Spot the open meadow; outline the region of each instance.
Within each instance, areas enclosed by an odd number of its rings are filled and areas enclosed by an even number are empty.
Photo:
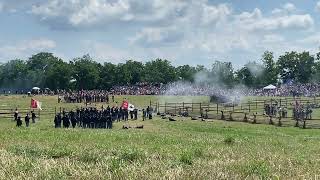
[[[264,124],[252,124],[240,122],[230,122],[218,120],[206,121],[193,121],[189,118],[180,117],[174,122],[155,116],[153,120],[141,121],[129,121],[130,126],[144,125],[144,129],[122,129],[124,122],[114,123],[113,130],[101,129],[55,129],[53,125],[54,111],[59,111],[61,107],[68,109],[85,106],[82,104],[76,104],[58,103],[56,96],[38,96],[33,97],[43,103],[40,120],[28,128],[23,127],[17,128],[11,118],[1,117],[0,122],[0,179],[245,179],[317,179],[320,175],[320,129],[305,129],[293,127],[280,127]],[[116,96],[115,101],[119,104],[125,98],[138,107],[144,108],[154,101],[179,102],[209,102],[209,97],[167,97],[145,96]],[[30,97],[16,96],[0,96],[0,110],[5,111],[16,107],[20,109],[26,109],[30,106]],[[92,106],[100,107],[108,104],[92,104]],[[26,116],[22,111],[21,117]],[[110,106],[117,104],[112,102]]]

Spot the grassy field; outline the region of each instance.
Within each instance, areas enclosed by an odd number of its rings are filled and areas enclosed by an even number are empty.
[[[53,114],[45,114],[46,110],[62,106],[66,108],[71,108],[84,106],[80,104],[57,104],[57,97],[40,96],[35,98],[43,102],[43,114],[40,121],[28,128],[16,128],[14,122],[9,119],[0,119],[0,179],[245,179],[317,179],[320,175],[320,130],[314,129],[302,129],[291,127],[279,127],[267,125],[255,125],[238,122],[229,122],[216,120],[211,122],[192,121],[188,118],[181,118],[175,122],[170,122],[157,117],[153,120],[143,121],[129,121],[132,126],[144,124],[144,129],[134,129],[126,130],[120,129],[124,123],[115,123],[112,130],[98,129],[53,129]],[[139,107],[146,107],[152,101],[163,99],[167,102],[184,101],[202,102],[207,101],[208,97],[179,97],[131,96],[129,97],[116,97],[116,101],[121,102],[123,98],[126,98]],[[18,96],[0,96],[0,105],[3,109],[15,107],[28,108],[31,98]],[[102,103],[95,106],[100,107]]]

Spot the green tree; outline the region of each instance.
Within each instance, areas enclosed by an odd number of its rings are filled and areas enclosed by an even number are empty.
[[[24,60],[16,59],[14,60],[9,61],[6,63],[1,65],[0,80],[1,78],[1,87],[10,88],[24,88],[28,87],[29,83],[29,82],[26,76],[27,74],[27,66]]]
[[[231,62],[226,62],[216,61],[212,64],[211,77],[213,79],[213,83],[219,84],[221,85],[225,85],[229,87],[233,86],[234,84],[235,79],[234,78],[234,72],[233,67]]]
[[[177,80],[177,76],[175,70],[175,69],[168,60],[156,59],[157,60],[150,61],[145,64],[145,78],[147,82],[158,83],[164,83],[164,84],[175,81]]]
[[[183,80],[192,82],[194,80],[194,76],[197,72],[196,68],[188,65],[181,65],[183,66],[179,66],[176,68],[177,76]]]
[[[103,63],[105,64],[101,67],[100,74],[100,84],[99,82],[100,88],[105,89],[109,89],[114,85],[117,83],[116,78],[117,66],[111,63]]]
[[[247,86],[248,87],[254,88],[263,86],[265,84],[262,84],[262,79],[264,76],[264,69],[263,65],[259,64],[255,62],[250,62],[246,64],[241,69],[236,72],[237,81],[241,84],[243,84]]]
[[[53,64],[51,66],[46,72],[45,87],[47,87],[51,89],[68,89],[71,78],[72,72],[72,66],[60,59]]]
[[[41,52],[30,57],[27,62],[28,73],[27,75],[29,80],[33,86],[38,86],[43,88],[47,85],[45,83],[46,81],[47,76],[47,71],[52,68],[55,63],[60,60],[57,56],[56,58],[52,53],[45,52]]]
[[[74,59],[73,62],[74,66],[74,70],[72,76],[72,77],[76,79],[76,85],[77,89],[94,89],[98,87],[99,78],[99,68],[98,63],[95,62],[90,56],[91,55],[84,55],[83,57]]]
[[[274,56],[272,52],[268,51],[266,51],[262,56],[262,60],[264,68],[262,73],[260,74],[263,74],[263,78],[260,80],[262,80],[262,84],[266,85],[273,84],[277,83],[278,70],[277,69],[276,62],[274,60]]]
[[[312,76],[313,70],[314,65],[315,65],[314,61],[314,57],[309,54],[309,52],[304,52],[300,53],[294,52],[288,52],[284,55],[280,56],[277,64],[280,71],[280,75],[284,82],[288,80],[293,80],[297,82],[304,83],[305,83],[309,82]]]

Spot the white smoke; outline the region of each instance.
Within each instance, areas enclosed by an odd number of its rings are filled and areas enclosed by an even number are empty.
[[[164,95],[167,96],[214,96],[227,102],[238,102],[242,100],[246,95],[245,95],[248,90],[244,85],[240,85],[232,88],[228,88],[224,83],[220,81],[220,77],[215,76],[211,73],[207,71],[200,71],[194,75],[194,83],[183,81],[179,81],[171,83],[166,85]]]
[[[250,72],[254,77],[258,77],[262,75],[264,73],[265,69],[263,66],[263,65],[255,63],[256,62],[251,62],[247,64],[246,65],[246,66]]]

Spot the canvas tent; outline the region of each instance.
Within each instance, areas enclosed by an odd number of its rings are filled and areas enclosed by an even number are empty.
[[[37,91],[41,90],[40,89],[39,87],[33,87],[32,90]]]
[[[277,89],[277,87],[271,84],[263,88],[263,90],[273,90]]]

